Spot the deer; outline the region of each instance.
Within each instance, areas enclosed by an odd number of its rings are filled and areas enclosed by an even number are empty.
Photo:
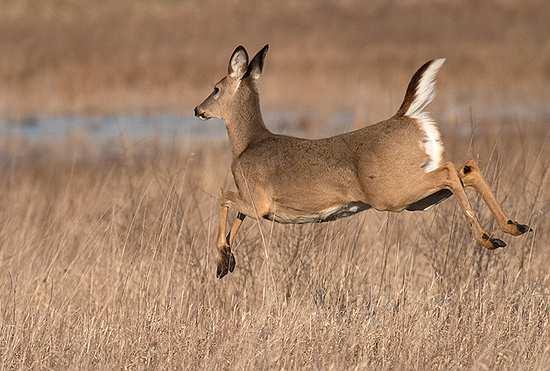
[[[479,193],[496,220],[501,231],[516,237],[530,230],[529,226],[511,220],[503,210],[483,176],[477,162],[473,159],[458,167],[446,158],[438,124],[425,109],[435,97],[435,79],[446,59],[440,58],[431,60],[422,65],[411,78],[401,105],[395,114],[388,119],[359,129],[323,139],[307,139],[273,133],[265,126],[260,107],[259,86],[269,45],[265,45],[250,61],[246,49],[242,46],[236,47],[230,57],[227,75],[216,83],[210,95],[194,109],[194,115],[203,120],[218,118],[224,121],[231,146],[232,156],[231,169],[237,192],[220,189],[219,202],[219,220],[216,243],[218,254],[216,277],[220,279],[235,269],[235,257],[231,250],[239,229],[246,217],[290,224],[327,222],[350,216],[369,209],[393,212],[426,210],[454,195],[468,223],[474,240],[485,249],[492,250],[505,247],[506,243],[490,234],[482,227],[465,193],[465,188],[469,187]],[[236,210],[236,215],[228,232],[228,209]]]

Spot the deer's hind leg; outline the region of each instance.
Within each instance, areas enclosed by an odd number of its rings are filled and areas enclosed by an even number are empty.
[[[388,203],[381,205],[382,209],[395,210],[402,210],[415,203],[445,189],[450,190],[454,195],[459,203],[470,226],[473,236],[480,245],[490,250],[506,246],[504,242],[497,238],[493,238],[487,234],[480,224],[476,216],[466,195],[457,170],[453,163],[448,162],[438,168],[428,173],[422,174],[414,183],[408,184],[407,189],[400,189],[400,192],[391,192],[394,194],[399,194],[399,199],[395,199]],[[373,205],[379,210],[379,206]]]
[[[473,187],[482,197],[496,219],[502,231],[515,236],[521,235],[532,229],[528,226],[509,219],[496,199],[489,186],[486,182],[481,173],[478,164],[473,160],[468,160],[458,173],[465,187]]]
[[[438,173],[443,174],[443,184],[451,190],[458,201],[471,227],[474,237],[479,244],[484,247],[491,250],[501,247],[505,247],[507,245],[501,240],[496,238],[492,238],[481,226],[467,197],[460,179],[458,175],[458,171],[453,163],[449,162],[441,167],[425,175],[428,175],[435,172],[437,177]]]

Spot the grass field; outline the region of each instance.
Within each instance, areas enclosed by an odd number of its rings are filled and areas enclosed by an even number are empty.
[[[221,185],[232,186],[229,170],[229,148],[221,143],[160,145],[156,140],[136,143],[117,141],[100,148],[85,140],[73,138],[59,144],[27,145],[11,141],[3,144],[0,207],[0,368],[174,368],[231,369],[300,368],[343,369],[385,368],[448,369],[471,368],[546,369],[550,363],[550,249],[549,199],[550,133],[547,125],[524,126],[519,123],[506,133],[487,133],[469,137],[449,136],[447,148],[454,160],[478,157],[487,178],[513,219],[530,224],[535,231],[518,238],[502,235],[476,195],[469,194],[484,225],[508,243],[507,249],[486,252],[474,244],[458,206],[452,198],[428,212],[399,214],[371,212],[323,225],[288,226],[247,220],[235,247],[237,271],[220,281],[215,278],[215,228],[217,221],[217,190]]]

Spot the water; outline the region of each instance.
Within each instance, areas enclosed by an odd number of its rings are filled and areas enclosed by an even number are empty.
[[[196,138],[217,139],[226,137],[226,130],[223,121],[216,119],[203,121],[191,116],[187,116],[172,114],[155,114],[153,115],[82,116],[31,117],[20,120],[14,120],[0,119],[0,135],[4,137],[9,136],[23,137],[31,141],[63,138],[72,134],[84,134],[95,141],[102,142],[122,135],[132,139],[138,139],[152,137],[171,139],[180,137],[185,138]],[[287,133],[298,134],[303,133],[304,128],[297,128],[295,124],[300,122],[305,116],[310,120],[315,120],[314,114],[302,115],[290,112],[266,113],[265,119],[269,127],[279,133]],[[335,132],[342,132],[351,128],[352,115],[347,113],[337,113],[328,118],[327,123],[315,132],[319,135],[329,135]]]
[[[136,139],[155,136],[163,138],[188,137],[192,136],[213,138],[225,136],[225,128],[222,120],[211,120],[207,122],[201,121],[192,117],[169,114],[152,115],[96,116],[66,116],[35,118],[28,118],[18,121],[0,120],[0,136],[20,136],[32,140],[41,140],[56,139],[77,133],[84,133],[92,139],[100,142],[123,135]]]
[[[221,120],[215,119],[203,121],[191,116],[172,114],[154,114],[150,115],[75,116],[39,117],[29,117],[22,120],[10,120],[0,118],[0,136],[4,137],[17,136],[32,141],[58,139],[74,134],[83,134],[92,140],[99,143],[122,136],[132,139],[137,139],[154,137],[172,140],[176,138],[195,139],[222,139],[226,137],[225,125]],[[317,138],[333,135],[351,130],[354,117],[353,112],[338,112],[322,119],[314,112],[305,113],[285,112],[269,112],[264,115],[267,127],[277,133]],[[501,111],[486,110],[475,112],[475,119],[500,120],[504,128],[506,121],[516,121],[520,118],[534,120],[533,113],[537,120],[550,121],[550,111],[547,106],[543,109],[523,111],[516,108],[505,107]],[[456,118],[460,117],[458,124],[451,129],[459,134],[468,135],[464,130],[469,131],[471,125],[462,125],[472,119],[470,110],[465,109],[459,110],[455,107],[437,115],[443,126],[447,122],[457,122]]]

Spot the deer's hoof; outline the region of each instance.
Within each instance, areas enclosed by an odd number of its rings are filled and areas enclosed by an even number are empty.
[[[216,273],[216,277],[219,279],[223,278],[228,272],[233,272],[235,267],[235,258],[229,247],[222,250],[220,257],[218,261]]]
[[[236,264],[234,255],[232,254],[234,253],[230,253],[229,260],[228,268],[231,273],[233,272]]]
[[[506,243],[503,241],[497,238],[493,238],[487,235],[488,234],[483,234],[481,243],[483,247],[484,247],[490,250],[506,247]]]
[[[507,221],[508,229],[508,233],[512,235],[517,236],[524,234],[524,233],[532,231],[532,229],[527,225],[523,224],[510,220]]]
[[[499,239],[495,238],[490,238],[490,241],[494,249],[506,247],[506,243],[503,241]]]

